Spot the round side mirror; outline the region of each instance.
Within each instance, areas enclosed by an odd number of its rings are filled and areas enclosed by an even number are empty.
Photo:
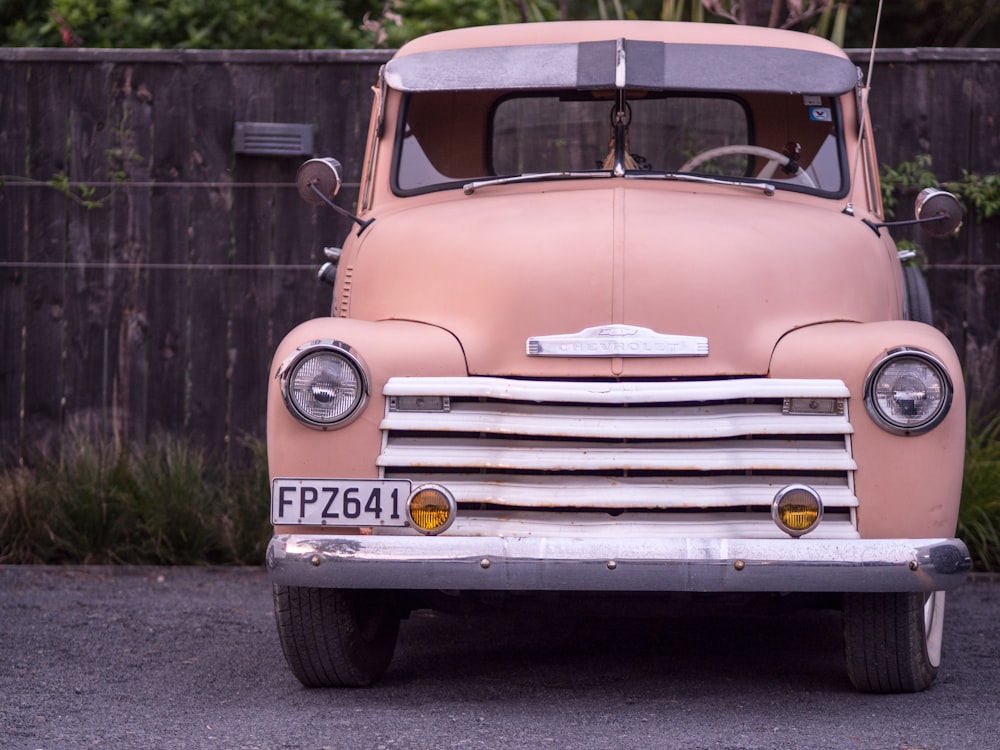
[[[342,183],[340,175],[341,164],[334,158],[314,158],[303,163],[297,172],[296,183],[300,197],[306,202],[313,205],[321,205],[332,199],[339,191]]]
[[[924,232],[932,237],[941,238],[949,236],[956,231],[962,225],[962,208],[957,198],[951,193],[934,188],[926,188],[920,192],[915,201],[915,216]]]

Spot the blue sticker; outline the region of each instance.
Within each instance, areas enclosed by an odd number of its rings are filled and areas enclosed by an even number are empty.
[[[830,108],[824,107],[811,107],[809,110],[809,120],[816,122],[832,122],[832,112]]]

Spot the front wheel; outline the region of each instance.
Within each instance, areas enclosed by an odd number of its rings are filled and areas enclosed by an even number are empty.
[[[860,691],[875,693],[918,692],[928,687],[935,679],[940,662],[945,602],[945,591],[929,593],[850,593],[845,596],[843,611],[845,650],[848,674],[853,685]]]
[[[912,265],[903,266],[905,313],[906,319],[933,325],[933,316],[932,305],[928,285],[921,269]]]
[[[365,686],[377,681],[386,671],[392,658],[398,635],[400,616],[387,592],[376,591],[294,587],[274,585],[274,605],[279,637],[285,657],[292,671],[305,687]]]

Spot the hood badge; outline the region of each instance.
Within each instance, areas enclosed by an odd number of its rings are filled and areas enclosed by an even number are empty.
[[[527,340],[526,349],[527,356],[546,357],[701,357],[709,355],[709,343],[707,337],[661,334],[647,328],[624,325],[610,325],[587,328],[577,333],[531,337]]]

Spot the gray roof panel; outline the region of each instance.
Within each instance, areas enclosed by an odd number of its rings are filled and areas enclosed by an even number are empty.
[[[838,96],[852,90],[858,82],[857,67],[846,58],[805,50],[755,46],[687,44],[670,44],[646,41],[611,41],[473,48],[422,52],[395,58],[386,65],[386,82],[392,88],[403,91],[610,89],[616,88],[616,50],[620,43],[625,52],[625,87],[669,91],[747,91]]]

